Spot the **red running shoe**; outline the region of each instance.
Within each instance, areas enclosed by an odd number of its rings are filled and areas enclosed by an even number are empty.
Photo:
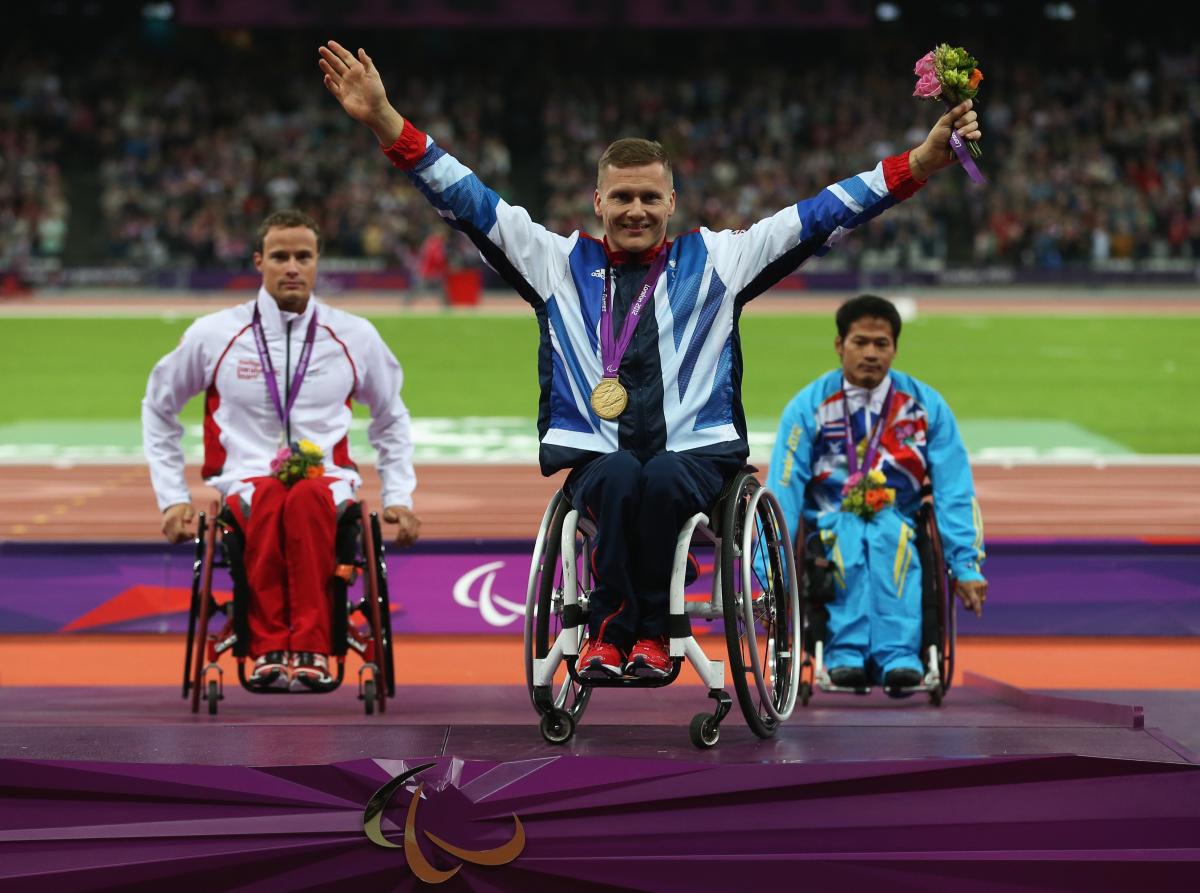
[[[634,645],[625,668],[625,674],[642,677],[665,677],[671,672],[673,665],[669,652],[669,641],[667,636],[642,638]]]
[[[589,679],[616,677],[622,675],[622,667],[624,660],[621,650],[615,645],[604,641],[594,642],[589,640],[586,644],[578,659],[576,667],[578,675],[582,678]]]

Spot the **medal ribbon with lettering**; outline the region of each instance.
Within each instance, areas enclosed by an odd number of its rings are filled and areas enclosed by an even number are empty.
[[[895,383],[890,381],[888,390],[884,400],[881,414],[872,429],[866,450],[863,457],[862,468],[865,473],[872,469],[874,461],[886,422],[890,415]],[[843,389],[843,401],[845,424],[845,448],[848,466],[848,475],[854,475],[859,470],[856,446],[851,429],[852,421],[847,398]],[[870,399],[869,395],[863,411],[869,416]]]
[[[632,304],[624,320],[619,337],[614,340],[613,309],[615,294],[610,295],[611,272],[606,267],[602,298],[600,324],[601,358],[603,370],[601,380],[592,391],[590,401],[593,409],[600,418],[610,420],[618,418],[628,404],[628,396],[623,386],[619,383],[619,370],[621,361],[630,344],[642,310],[649,299],[667,262],[669,252],[665,245],[647,272],[637,297]]]
[[[317,325],[317,312],[314,306],[307,330],[304,343],[293,378],[286,406],[282,402],[269,353],[258,307],[256,303],[252,323],[254,337],[270,396],[283,430],[287,432],[290,413],[300,390],[311,354]]]

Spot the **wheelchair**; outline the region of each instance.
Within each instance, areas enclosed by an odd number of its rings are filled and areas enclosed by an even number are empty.
[[[922,636],[920,653],[925,672],[921,684],[894,690],[891,695],[905,697],[924,692],[934,706],[940,706],[953,681],[957,622],[956,606],[929,488],[922,489],[923,500],[916,519],[915,543],[922,568]],[[829,616],[827,606],[834,596],[833,577],[819,536],[808,536],[801,515],[796,541],[796,563],[801,569],[800,608],[802,632],[801,641],[799,700],[806,707],[815,689],[837,693],[870,694],[871,687],[849,687],[834,685],[824,664],[824,651]]]
[[[243,559],[245,537],[229,509],[212,502],[209,512],[199,514],[193,569],[192,589],[183,677],[183,698],[191,698],[191,713],[199,713],[201,699],[206,702],[209,715],[217,715],[219,702],[224,698],[224,675],[218,659],[228,651],[236,658],[239,683],[254,694],[285,694],[282,690],[250,687],[246,670],[250,641],[248,613],[252,592],[248,584]],[[336,531],[336,563],[332,586],[332,655],[336,660],[336,676],[325,692],[339,688],[344,678],[346,654],[353,650],[362,660],[358,675],[358,690],[366,715],[385,712],[387,699],[396,694],[389,598],[380,523],[377,513],[368,513],[365,502],[352,503],[339,519]],[[233,598],[218,603],[211,588],[215,569],[226,570],[233,584]],[[226,618],[218,632],[210,631],[209,622],[218,613]],[[352,588],[359,577],[362,582],[357,596]]]
[[[725,685],[724,662],[709,659],[691,633],[690,618],[723,622],[731,677],[744,718],[755,736],[769,739],[794,710],[799,680],[798,642],[799,602],[794,560],[782,511],[775,497],[759,483],[748,466],[729,481],[709,514],[697,513],[685,523],[677,538],[669,594],[670,673],[661,678],[582,679],[575,664],[588,634],[588,600],[593,588],[591,553],[596,529],[559,490],[549,501],[537,535],[528,583],[524,629],[524,659],[527,685],[545,742],[563,745],[572,738],[595,687],[662,687],[676,680],[685,659],[694,666],[715,702],[714,711],[695,714],[688,729],[692,744],[703,749],[717,744],[721,723],[733,706]],[[714,569],[711,596],[689,601],[684,593],[689,551],[694,547],[714,549]]]

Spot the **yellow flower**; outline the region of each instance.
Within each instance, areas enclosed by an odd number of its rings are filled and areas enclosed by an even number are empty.
[[[315,444],[308,440],[299,440],[298,446],[301,453],[307,456],[318,458],[323,458],[323,451]]]
[[[884,473],[878,470],[871,470],[866,476],[868,483],[878,486],[886,483],[886,477]]]

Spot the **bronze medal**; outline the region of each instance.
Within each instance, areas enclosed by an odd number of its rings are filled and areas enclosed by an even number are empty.
[[[599,417],[605,420],[613,420],[619,417],[628,404],[628,398],[626,390],[619,382],[617,378],[606,377],[601,380],[592,391],[590,399],[591,406]]]

